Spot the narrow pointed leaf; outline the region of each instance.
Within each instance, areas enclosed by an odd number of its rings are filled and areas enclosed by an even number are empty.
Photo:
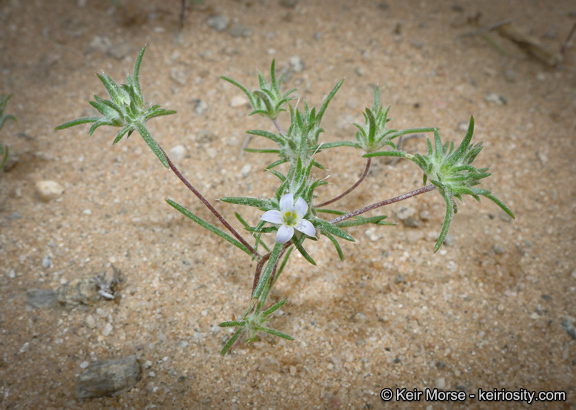
[[[354,242],[354,238],[341,229],[334,225],[326,221],[317,218],[312,222],[316,225],[322,230],[349,241]]]
[[[281,300],[266,310],[262,313],[265,317],[270,315],[281,307],[286,303],[286,300]]]
[[[244,245],[236,239],[231,236],[220,229],[209,223],[205,221],[188,210],[174,201],[167,198],[166,202],[187,217],[198,224],[229,242],[252,257],[252,252]]]
[[[240,327],[226,343],[221,351],[221,356],[225,356],[226,354],[232,347],[241,335],[243,333],[244,329],[243,327]]]
[[[92,123],[96,122],[101,118],[99,117],[82,117],[84,118],[79,118],[62,124],[57,126],[54,130],[61,130],[78,125],[88,123]]]
[[[344,260],[344,256],[340,245],[336,239],[329,233],[325,231],[323,231],[322,234],[328,238],[333,244],[336,249],[340,259],[342,261]]]
[[[260,327],[259,330],[266,333],[270,334],[274,336],[280,337],[290,341],[294,340],[293,337],[290,336],[281,332],[270,328],[264,327]]]
[[[218,324],[219,327],[232,327],[243,326],[247,323],[244,321],[230,321],[226,322],[223,322]]]

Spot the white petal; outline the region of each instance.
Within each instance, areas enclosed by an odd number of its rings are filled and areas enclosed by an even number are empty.
[[[291,193],[283,195],[280,201],[280,211],[283,212],[288,211],[292,211],[294,208],[294,204],[293,195],[294,194]]]
[[[276,238],[276,242],[279,243],[285,243],[289,241],[292,237],[294,234],[294,228],[288,226],[282,225],[278,230]]]
[[[299,218],[303,218],[306,214],[308,210],[308,206],[306,202],[303,198],[300,197],[296,202],[295,206],[295,210],[298,217]]]
[[[261,216],[261,220],[272,223],[277,224],[282,224],[283,222],[283,218],[281,212],[280,212],[276,210],[271,210],[266,212]]]
[[[299,231],[313,238],[316,234],[316,230],[312,223],[307,220],[303,219],[297,222],[296,229]]]

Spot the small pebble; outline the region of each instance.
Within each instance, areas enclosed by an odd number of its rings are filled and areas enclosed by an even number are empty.
[[[49,180],[45,180],[36,182],[36,187],[41,199],[46,202],[53,200],[61,196],[64,191],[64,187],[55,181]]]
[[[87,398],[109,396],[122,392],[131,390],[140,378],[141,369],[135,355],[123,359],[115,360],[95,361],[78,377],[78,381],[75,385],[75,394],[76,398]]]
[[[242,168],[240,172],[243,177],[247,177],[249,175],[252,168],[250,164],[245,164]]]
[[[92,213],[90,209],[85,209],[84,211],[83,209],[83,214],[87,215],[91,215]]]
[[[152,367],[153,363],[149,360],[147,360],[143,365],[144,369],[148,369]]]
[[[413,218],[410,217],[403,221],[404,226],[413,228],[417,228],[421,226],[421,224],[420,220]]]
[[[199,131],[197,137],[197,141],[203,143],[209,142],[213,140],[210,130],[204,129]]]
[[[442,390],[445,389],[446,385],[446,383],[445,378],[441,377],[436,380],[436,386],[437,388]]]
[[[463,131],[467,131],[469,124],[469,123],[465,121],[462,121],[458,123],[458,130]]]
[[[170,69],[170,78],[178,84],[182,86],[186,84],[189,75],[184,68],[172,67]]]
[[[233,37],[237,38],[240,37],[249,37],[252,35],[253,31],[251,27],[246,25],[238,24],[234,24],[230,27],[229,32],[229,34]]]
[[[96,322],[93,316],[92,315],[88,315],[85,319],[85,322],[87,326],[91,329],[95,328],[96,326]]]
[[[376,228],[374,227],[370,227],[365,231],[365,235],[370,239],[370,241],[374,242],[380,239],[380,235],[376,233]]]
[[[447,246],[451,246],[455,244],[456,239],[453,235],[449,234],[445,237],[444,242],[444,244]]]
[[[126,57],[134,54],[134,47],[128,42],[122,42],[108,48],[106,52],[108,56],[112,57],[118,60],[122,60]]]
[[[207,21],[207,25],[217,31],[225,31],[228,26],[230,20],[228,16],[222,15],[215,15],[217,16],[212,16],[208,17]]]
[[[194,109],[196,114],[200,115],[207,111],[208,107],[206,103],[203,101],[199,99],[195,99],[194,101],[195,107]]]
[[[493,246],[492,249],[496,255],[504,254],[505,250],[501,245],[497,245],[497,244]]]
[[[89,366],[89,362],[87,361],[85,361],[81,363],[80,366],[81,369],[85,369]]]
[[[42,264],[44,268],[50,268],[52,265],[52,260],[51,256],[47,255],[45,255],[43,259],[43,260]]]
[[[506,98],[500,95],[493,93],[489,93],[485,98],[487,102],[495,103],[497,105],[505,105],[508,103],[507,102]]]
[[[215,148],[211,148],[211,147],[206,149],[206,154],[207,154],[209,158],[216,158],[217,154],[218,156],[218,152]]]
[[[189,342],[185,340],[181,340],[177,343],[177,347],[182,348],[186,348],[189,344]]]
[[[572,322],[567,319],[563,319],[561,323],[564,329],[568,334],[570,336],[575,340],[576,340],[576,330]]]
[[[102,332],[102,336],[106,337],[110,335],[111,334],[113,330],[113,326],[109,323],[108,322]]]
[[[296,376],[297,372],[297,368],[293,366],[290,366],[290,375],[292,376]]]
[[[183,160],[187,154],[187,150],[185,146],[183,145],[177,145],[170,149],[169,154],[170,158],[175,162],[177,163]]]
[[[28,305],[38,309],[48,308],[57,302],[57,293],[52,289],[39,289],[37,290],[31,290],[27,292],[27,298],[26,302]]]
[[[248,106],[250,102],[249,102],[248,98],[244,95],[237,95],[232,98],[230,102],[230,107],[235,108]]]
[[[16,273],[14,269],[10,269],[8,272],[8,276],[10,279],[14,279],[16,277]],[[574,274],[575,272],[576,274],[576,271],[574,271],[573,276]],[[575,277],[576,279],[576,276],[574,276]]]
[[[304,70],[305,66],[305,65],[301,57],[297,56],[291,56],[289,62],[290,66],[292,70],[296,73],[302,72]]]
[[[425,221],[425,222],[430,220],[431,216],[430,212],[426,210],[422,210],[419,214],[419,216],[420,220]]]
[[[416,212],[415,208],[408,206],[404,206],[395,212],[396,217],[400,220],[403,221],[413,216]]]
[[[22,347],[20,349],[20,353],[25,353],[29,351],[30,349],[30,344],[31,343],[28,342],[24,343]]]

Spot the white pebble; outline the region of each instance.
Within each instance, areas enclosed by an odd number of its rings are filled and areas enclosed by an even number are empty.
[[[304,70],[305,66],[305,65],[301,57],[297,56],[292,56],[289,61],[291,69],[296,73],[302,72]]]
[[[110,335],[111,334],[113,330],[113,326],[109,323],[108,322],[102,332],[102,336],[106,337]]]
[[[185,146],[181,145],[177,145],[171,149],[169,153],[170,157],[174,162],[178,162],[182,161],[185,157],[187,153],[187,150]]]
[[[436,381],[436,387],[439,389],[444,389],[446,387],[446,383],[445,378],[441,377],[443,378],[438,378]]]
[[[44,256],[42,264],[44,268],[50,268],[52,265],[52,259],[49,255],[45,255],[47,256]]]
[[[243,177],[247,177],[249,174],[252,168],[251,165],[247,164],[242,167],[240,172]]]
[[[39,194],[42,200],[46,202],[57,198],[61,196],[64,191],[64,187],[55,181],[46,180],[36,182],[36,187]]]
[[[233,97],[231,101],[230,102],[230,107],[234,108],[246,106],[250,103],[246,96],[242,95],[238,95],[234,97]]]
[[[30,347],[30,343],[29,342],[25,342],[27,343],[24,343],[22,347],[20,349],[20,353],[25,353],[29,351]]]
[[[87,361],[85,361],[80,364],[80,368],[85,369],[89,366],[89,362]]]
[[[85,322],[88,327],[92,329],[96,326],[96,322],[93,316],[91,315],[89,315],[85,318]]]

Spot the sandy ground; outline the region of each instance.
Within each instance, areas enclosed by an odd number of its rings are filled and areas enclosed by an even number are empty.
[[[551,407],[576,408],[576,342],[567,330],[576,321],[576,138],[576,48],[571,47],[562,66],[552,69],[493,33],[506,56],[480,37],[457,36],[510,17],[547,47],[558,50],[576,20],[576,5],[570,1],[300,1],[291,9],[273,0],[210,0],[188,12],[184,29],[178,29],[179,1],[123,1],[124,10],[114,10],[109,1],[0,1],[0,93],[14,95],[6,111],[18,117],[0,130],[0,138],[12,150],[11,168],[0,175],[0,408],[298,408],[378,408],[385,405],[378,396],[382,388],[433,388],[470,393],[494,389],[567,392],[567,403],[547,403]],[[223,74],[255,88],[257,69],[266,72],[274,57],[280,70],[290,69],[290,57],[299,56],[306,66],[286,83],[315,106],[339,79],[347,78],[324,119],[325,142],[351,138],[364,106],[370,106],[374,85],[379,84],[384,104],[390,104],[394,128],[437,126],[445,139],[459,141],[470,115],[476,118],[475,141],[484,141],[485,148],[477,161],[494,173],[483,183],[516,212],[515,222],[489,201],[466,200],[452,224],[450,245],[431,253],[444,216],[442,198],[433,192],[385,209],[393,222],[403,206],[420,222],[420,227],[358,227],[350,230],[358,242],[344,245],[344,263],[326,239],[308,247],[318,266],[293,257],[271,297],[289,300],[270,325],[295,337],[293,343],[266,336],[251,345],[241,345],[223,359],[218,353],[230,333],[215,325],[242,313],[248,302],[254,266],[243,253],[189,222],[163,201],[168,196],[211,221],[211,216],[175,177],[161,166],[138,135],[111,147],[115,129],[101,128],[89,139],[85,125],[56,133],[55,125],[90,113],[89,99],[106,93],[94,73],[103,71],[122,82],[142,45],[148,44],[141,72],[144,95],[153,102],[178,111],[178,115],[149,121],[150,131],[167,150],[183,144],[188,153],[178,164],[184,174],[212,200],[228,195],[270,196],[275,190],[275,177],[261,172],[269,158],[252,154],[239,155],[245,129],[273,129],[262,118],[246,117],[248,108],[229,106],[242,93],[217,77]],[[95,304],[34,309],[25,303],[30,289],[55,288],[69,280],[110,271],[112,263],[125,274],[120,304],[103,300]],[[117,359],[136,354],[144,375],[132,390],[115,397],[75,400],[74,385],[83,368],[94,360]],[[340,202],[339,209],[350,210],[421,187],[421,174],[412,163],[378,161],[357,194]],[[363,170],[364,160],[352,148],[323,152],[321,161],[329,167],[331,185],[319,191],[320,199],[331,198],[352,184]],[[207,26],[210,15],[224,15],[253,31],[248,37],[235,37]],[[53,179],[66,189],[58,198],[45,203],[38,197],[36,182]],[[468,405],[524,408],[524,403],[488,403],[469,398],[462,404],[419,401],[420,408]],[[424,140],[411,140],[405,148],[412,152],[426,149]],[[232,220],[237,207],[221,203],[216,206]],[[244,217],[255,222],[260,214],[242,209]],[[254,139],[250,146],[267,148],[266,142]],[[409,405],[391,400],[391,407]]]

